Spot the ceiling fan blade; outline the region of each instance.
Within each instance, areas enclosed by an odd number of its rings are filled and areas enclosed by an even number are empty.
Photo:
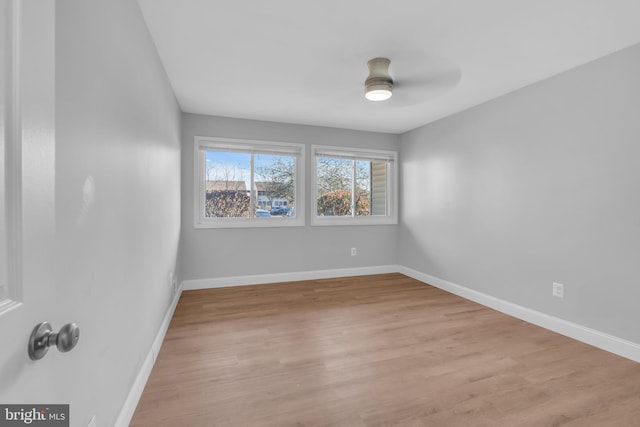
[[[441,70],[436,74],[428,74],[420,76],[399,79],[394,81],[393,94],[394,101],[398,104],[407,105],[411,105],[430,102],[436,98],[445,94],[453,89],[460,82],[461,74],[459,70]]]
[[[451,90],[457,86],[461,79],[460,67],[452,61],[434,55],[412,52],[399,52],[391,61],[390,73],[394,81],[392,101],[398,106],[406,106],[427,103]]]

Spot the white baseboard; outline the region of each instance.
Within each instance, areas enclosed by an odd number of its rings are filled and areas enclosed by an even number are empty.
[[[295,281],[324,279],[364,275],[381,274],[398,272],[400,267],[396,265],[385,265],[383,266],[376,266],[310,271],[269,274],[251,275],[192,280],[186,280],[181,283],[184,290],[192,290],[251,285]]]
[[[400,266],[398,272],[446,291],[491,308],[517,318],[610,352],[640,363],[640,344],[633,342],[599,331],[509,302],[421,272],[404,266]]]
[[[179,287],[164,317],[160,327],[152,345],[136,377],[118,417],[114,427],[128,427],[133,416],[158,355],[181,294],[182,290]]]

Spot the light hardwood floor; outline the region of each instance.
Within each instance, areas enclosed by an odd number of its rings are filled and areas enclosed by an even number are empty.
[[[460,298],[397,273],[339,279],[309,281],[183,292],[157,361],[130,426],[342,426],[348,427],[499,426],[624,426],[640,426],[640,364],[583,344]]]

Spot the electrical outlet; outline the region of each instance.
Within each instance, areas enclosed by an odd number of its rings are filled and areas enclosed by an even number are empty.
[[[563,298],[564,296],[564,286],[563,284],[554,282],[553,285],[552,289],[552,293],[554,297]]]
[[[357,248],[351,248],[351,256],[356,256],[357,254]]]

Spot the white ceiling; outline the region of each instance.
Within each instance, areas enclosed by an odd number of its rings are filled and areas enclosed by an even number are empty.
[[[138,0],[182,110],[192,113],[395,133],[404,132],[640,42],[640,0],[628,0],[269,0],[224,1],[220,0]],[[364,99],[363,83],[367,75],[366,61],[377,56],[391,58],[390,71],[396,85],[390,101],[374,103]]]

